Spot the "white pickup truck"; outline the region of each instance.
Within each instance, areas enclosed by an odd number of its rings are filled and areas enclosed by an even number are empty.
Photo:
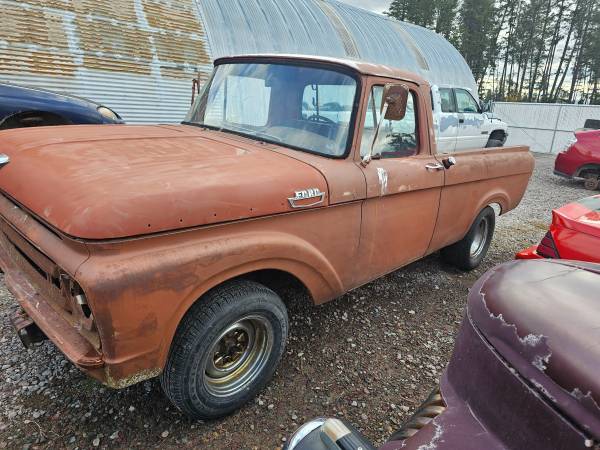
[[[488,106],[480,104],[470,90],[456,87],[438,86],[433,85],[431,90],[432,96],[434,129],[436,134],[437,150],[441,153],[450,153],[470,149],[479,149],[483,147],[499,147],[503,146],[508,135],[507,124],[490,112]]]

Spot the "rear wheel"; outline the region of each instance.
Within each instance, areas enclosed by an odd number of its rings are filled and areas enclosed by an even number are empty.
[[[600,179],[598,175],[593,173],[589,173],[584,176],[584,187],[589,190],[597,190],[600,184]]]
[[[272,377],[283,353],[288,331],[288,318],[285,306],[277,294],[264,286],[253,281],[237,280],[216,288],[195,304],[185,316],[176,333],[166,365],[161,377],[161,384],[168,398],[183,412],[191,417],[201,419],[213,419],[233,412],[256,395]]]
[[[486,206],[479,214],[463,239],[454,244],[442,249],[441,253],[444,260],[449,263],[463,270],[471,270],[480,265],[488,251],[492,238],[495,226],[495,212],[490,206]]]

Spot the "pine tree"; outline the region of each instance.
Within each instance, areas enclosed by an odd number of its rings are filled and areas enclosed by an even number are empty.
[[[443,36],[447,39],[450,39],[454,30],[455,21],[457,12],[458,0],[435,0],[434,4],[435,10],[435,31]]]
[[[393,0],[390,5],[389,9],[385,14],[391,17],[425,27],[432,28],[435,22],[435,0]]]
[[[493,0],[464,0],[459,10],[457,31],[458,35],[458,49],[470,67],[477,83],[481,83],[486,73],[487,67],[486,63],[490,56],[490,41],[489,36],[494,32],[495,10]]]

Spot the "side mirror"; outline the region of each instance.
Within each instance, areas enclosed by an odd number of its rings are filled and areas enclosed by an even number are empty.
[[[491,110],[491,101],[486,101],[488,102],[481,102],[480,106],[483,113],[492,111]]]
[[[384,112],[383,117],[386,120],[398,121],[403,119],[406,113],[409,90],[405,85],[399,84],[386,84],[384,87],[382,103],[381,108]]]
[[[405,117],[407,106],[409,91],[408,87],[404,85],[391,83],[384,86],[381,108],[381,112],[371,143],[368,154],[365,155],[362,160],[362,165],[365,166],[370,162],[373,157],[373,150],[378,138],[380,127],[384,120],[397,121],[401,120]]]

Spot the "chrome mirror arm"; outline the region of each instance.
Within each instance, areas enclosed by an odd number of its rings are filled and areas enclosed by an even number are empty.
[[[373,158],[373,150],[378,137],[381,125],[387,112],[388,107],[388,103],[386,102],[381,110],[379,119],[369,148],[369,152],[362,158],[361,165],[366,166]]]

